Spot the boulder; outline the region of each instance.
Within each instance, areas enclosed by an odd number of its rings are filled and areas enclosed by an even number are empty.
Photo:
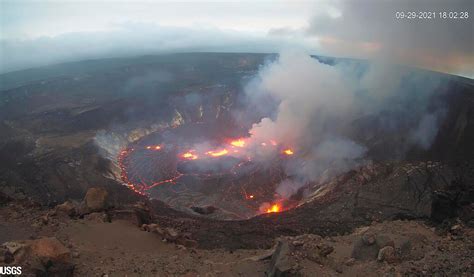
[[[15,264],[19,264],[24,262],[27,257],[28,251],[29,250],[27,241],[11,241],[9,242],[5,242],[2,246],[3,248],[7,250],[5,254],[5,258],[6,258],[11,262]],[[13,258],[13,261],[10,260]]]
[[[74,266],[72,263],[71,251],[63,245],[60,241],[53,237],[48,238],[41,238],[30,242],[30,251],[28,260],[37,260],[36,265],[33,269],[37,276],[73,276]]]
[[[108,192],[103,188],[89,188],[87,192],[85,197],[84,200],[86,207],[89,212],[94,212],[101,211],[107,208],[107,206]]]
[[[389,246],[393,248],[395,247],[394,241],[389,237],[385,235],[374,234],[369,232],[364,232],[359,239],[355,241],[352,252],[352,257],[358,260],[373,260],[377,259],[380,249]]]
[[[47,237],[34,240],[18,241],[13,241],[2,244],[2,247],[7,250],[8,255],[13,255],[13,257],[9,257],[10,261],[13,258],[10,264],[16,264],[25,265],[22,269],[25,275],[30,276],[72,276],[74,267],[69,249],[64,246],[60,241],[53,237]]]
[[[291,249],[289,243],[285,240],[279,240],[274,253],[273,252],[272,258],[270,264],[270,269],[268,273],[268,277],[275,277],[290,276],[294,275],[295,262],[291,256]]]
[[[35,240],[31,241],[30,246],[31,254],[39,258],[44,261],[50,261],[54,262],[69,263],[71,260],[71,255],[70,250],[63,245],[60,241],[53,237],[48,237],[46,238],[42,238]]]
[[[394,247],[390,246],[387,246],[380,249],[377,258],[377,260],[381,262],[385,261],[389,263],[394,263],[398,260],[397,257],[396,252]]]
[[[317,247],[319,254],[321,257],[325,257],[327,256],[334,251],[334,247],[331,246],[323,243],[319,244],[318,243]]]
[[[26,247],[26,243],[21,241],[9,241],[11,242],[6,242],[1,246],[4,248],[9,252],[13,254],[15,254],[21,250]]]
[[[77,213],[77,205],[71,201],[65,201],[65,202],[61,204],[56,206],[56,209],[55,209],[58,214],[64,214],[71,217],[75,216]]]
[[[373,243],[369,245],[367,244],[367,240],[362,237],[357,240],[354,243],[351,256],[357,260],[375,260],[377,257],[380,247],[375,243]]]

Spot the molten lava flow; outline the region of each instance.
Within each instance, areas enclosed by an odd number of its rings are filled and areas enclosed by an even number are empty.
[[[209,155],[211,156],[216,157],[222,156],[228,154],[228,150],[226,149],[222,149],[224,150],[216,151],[209,151],[205,153]]]
[[[279,159],[284,160],[282,156],[295,154],[294,149],[290,148],[291,144],[283,144],[272,139],[261,141],[253,141],[251,137],[235,137],[233,138],[224,138],[221,144],[199,144],[198,148],[187,144],[182,145],[165,142],[157,142],[148,144],[134,143],[133,145],[141,147],[136,150],[130,146],[122,150],[119,154],[118,161],[121,172],[120,178],[130,189],[141,195],[146,195],[159,191],[170,191],[174,194],[179,194],[184,186],[191,180],[204,184],[211,184],[222,177],[229,178],[229,188],[223,188],[221,193],[229,194],[243,190],[239,198],[245,201],[244,205],[253,215],[258,214],[279,213],[290,208],[291,204],[275,199],[271,202],[262,203],[265,195],[274,191],[272,184],[281,182],[281,176],[273,176],[278,174],[275,169],[280,170],[280,163],[272,165],[272,172],[266,173],[262,171],[260,164],[252,162],[254,150],[262,150],[263,152],[280,153]],[[247,186],[254,183],[262,182],[266,185],[248,194],[243,187],[236,188],[235,186]],[[176,155],[171,158],[170,153]],[[159,170],[154,170],[155,165]],[[251,214],[246,212],[246,217]],[[146,159],[150,159],[149,165]],[[172,184],[178,184],[175,188]]]
[[[118,163],[121,170],[121,178],[128,188],[141,195],[145,195],[144,191],[141,190],[136,186],[129,180],[124,161],[129,154],[135,150],[132,148],[126,148],[119,153],[118,159]]]
[[[280,212],[281,209],[279,205],[277,204],[272,205],[270,208],[269,207],[266,211],[266,213],[275,213]]]
[[[159,145],[155,145],[157,146],[146,146],[146,149],[151,150],[151,149],[156,150],[160,150],[161,148],[161,146]]]
[[[230,143],[232,146],[239,147],[244,147],[246,143],[245,140],[241,139],[237,139],[239,140],[230,141],[232,142]]]
[[[171,183],[175,184],[176,180],[183,176],[183,174],[179,174],[174,177],[166,180],[161,180],[163,181],[156,182],[151,185],[146,187],[147,190],[160,185],[167,183]]]
[[[198,155],[195,154],[190,151],[191,152],[187,152],[183,154],[182,155],[183,158],[191,160],[195,160],[198,159]]]

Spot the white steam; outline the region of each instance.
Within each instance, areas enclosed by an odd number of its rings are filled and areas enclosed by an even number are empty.
[[[411,138],[414,143],[418,145],[424,149],[428,149],[433,142],[438,132],[440,121],[445,115],[445,109],[434,113],[425,114],[420,121],[417,127],[411,134]]]
[[[258,123],[254,124],[250,132],[252,138],[261,141],[276,140],[280,143],[291,145],[296,147],[304,142],[311,135],[309,130],[324,129],[323,123],[329,118],[337,118],[348,112],[353,101],[353,95],[345,83],[341,81],[342,77],[337,69],[331,66],[320,63],[308,55],[298,52],[287,52],[280,55],[279,60],[265,68],[259,74],[259,81],[256,86],[249,88],[248,93],[261,93],[268,94],[279,102],[276,118],[264,118]]]
[[[355,168],[366,162],[367,146],[355,141],[348,130],[358,118],[383,114],[389,114],[384,119],[387,124],[379,124],[377,128],[389,130],[393,126],[413,126],[406,132],[411,138],[408,142],[427,150],[436,137],[439,124],[445,113],[437,112],[443,108],[435,107],[435,112],[428,112],[429,108],[428,100],[439,83],[427,75],[416,76],[400,67],[377,64],[359,68],[343,62],[334,66],[324,64],[304,53],[296,52],[286,52],[279,55],[278,59],[262,68],[255,80],[251,81],[246,90],[251,107],[264,106],[258,111],[269,110],[267,107],[277,102],[275,111],[269,113],[250,128],[251,141],[257,144],[273,140],[286,147],[291,147],[297,154],[285,163],[285,172],[288,178],[279,184],[275,192],[284,198],[289,198],[309,182],[322,183],[330,178]],[[271,99],[272,101],[260,101],[263,99]]]

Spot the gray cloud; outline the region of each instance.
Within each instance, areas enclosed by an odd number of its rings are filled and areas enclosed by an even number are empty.
[[[472,1],[464,0],[445,1],[441,0],[426,0],[412,1],[408,0],[396,1],[384,1],[364,0],[360,1],[339,1],[334,5],[340,12],[340,16],[333,16],[324,13],[320,13],[312,18],[308,27],[304,32],[309,36],[318,37],[323,52],[334,55],[354,57],[374,58],[399,63],[409,64],[436,70],[454,73],[459,73],[469,76],[474,76],[474,27],[472,17],[474,10]],[[411,11],[418,12],[436,12],[436,19],[396,19],[396,11],[402,11],[406,14]],[[440,19],[438,12],[456,11],[459,17],[460,12],[468,12],[470,16],[466,19]]]
[[[286,38],[269,37],[262,35],[233,31],[224,31],[214,28],[165,27],[154,24],[139,24],[129,23],[120,25],[113,31],[69,33],[52,37],[44,37],[33,39],[0,39],[0,73],[57,63],[87,59],[130,56],[149,54],[189,52],[275,52],[288,47],[302,47],[303,43],[292,41]]]
[[[467,11],[471,16],[473,11],[472,0],[426,0],[408,1],[340,0],[336,1],[295,2],[291,1],[256,3],[208,4],[184,3],[162,5],[158,3],[121,3],[112,5],[107,3],[68,4],[51,2],[38,3],[10,1],[2,2],[2,32],[0,42],[0,73],[61,62],[89,59],[173,52],[209,51],[224,52],[278,52],[283,49],[299,47],[317,54],[375,59],[398,63],[402,63],[470,77],[474,76],[474,32],[472,16],[465,20],[442,19],[422,20],[395,19],[395,11]],[[93,11],[102,16],[90,16]],[[71,16],[71,10],[76,10],[77,14]],[[36,37],[47,33],[49,37]],[[33,34],[35,38],[24,39]],[[232,27],[239,31],[227,30]],[[174,24],[183,27],[170,27]],[[307,27],[303,27],[307,18]]]

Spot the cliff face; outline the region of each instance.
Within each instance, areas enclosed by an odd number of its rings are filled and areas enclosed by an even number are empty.
[[[472,161],[474,157],[474,81],[463,80],[458,82],[452,82],[450,89],[443,99],[449,107],[449,111],[444,122],[442,123],[436,139],[430,150],[430,155],[434,158],[442,160],[464,161]]]
[[[367,146],[369,158],[376,160],[426,160],[449,161],[460,161],[471,160],[474,156],[474,146],[473,142],[474,134],[474,81],[462,78],[449,78],[438,92],[428,99],[428,107],[442,106],[442,115],[438,118],[433,139],[426,147],[413,143],[413,134],[408,131],[413,130],[419,122],[414,120],[408,115],[401,115],[394,112],[386,111],[365,115],[355,119],[348,128],[348,136],[363,145]]]

